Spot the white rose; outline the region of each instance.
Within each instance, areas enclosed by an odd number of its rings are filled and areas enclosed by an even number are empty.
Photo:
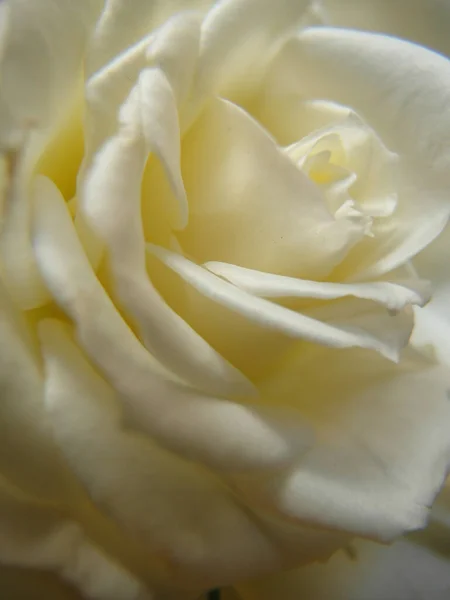
[[[0,450],[0,561],[5,565],[52,571],[76,587],[83,597],[99,599],[195,598],[206,589],[327,558],[356,537],[386,542],[426,524],[430,507],[445,478],[450,461],[450,371],[438,359],[442,354],[425,319],[414,350],[410,343],[415,312],[431,298],[427,272],[416,274],[413,259],[442,233],[450,214],[450,62],[442,55],[396,37],[324,26],[341,14],[338,2],[227,0],[217,3],[108,0],[5,0],[0,6],[1,277],[0,382],[2,392]],[[371,2],[382,28],[388,5]]]

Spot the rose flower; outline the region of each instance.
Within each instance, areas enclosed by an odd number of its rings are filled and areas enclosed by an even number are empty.
[[[303,566],[294,588],[299,595],[313,564],[360,552],[361,539],[385,543],[427,525],[431,506],[445,480],[450,462],[449,343],[445,328],[446,226],[450,213],[450,117],[449,4],[435,0],[411,3],[411,20],[404,22],[405,2],[356,2],[289,0],[222,0],[218,2],[118,0],[4,0],[0,4],[0,349],[0,562],[9,568],[0,579],[1,597],[18,598],[11,567],[30,568],[28,597],[52,597],[32,583],[37,571],[51,571],[84,598],[98,600],[195,599],[212,588],[237,585],[244,598],[288,598],[288,592],[241,582]]]

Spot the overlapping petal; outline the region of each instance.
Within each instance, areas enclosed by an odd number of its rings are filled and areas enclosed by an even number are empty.
[[[402,367],[391,367],[380,359],[353,352],[345,354],[341,352],[333,361],[316,354],[307,359],[294,356],[283,371],[269,381],[263,395],[266,399],[301,407],[302,412],[315,424],[317,443],[291,468],[267,478],[253,479],[236,479],[236,485],[246,498],[273,514],[301,523],[305,521],[343,530],[362,536],[387,541],[409,530],[424,527],[429,515],[429,505],[445,480],[450,464],[450,442],[448,434],[450,414],[448,395],[450,376],[447,368],[405,358]],[[324,374],[323,364],[329,365]]]
[[[154,288],[147,274],[145,262],[145,242],[142,229],[140,198],[141,183],[148,153],[145,141],[163,158],[180,197],[182,220],[187,218],[185,193],[179,169],[179,139],[177,135],[176,107],[167,101],[167,96],[173,100],[170,87],[163,73],[158,68],[141,72],[138,86],[134,88],[122,110],[123,123],[122,130],[106,144],[98,156],[86,181],[84,195],[86,203],[84,213],[90,226],[108,250],[108,257],[118,299],[138,328],[146,346],[154,353],[155,357],[182,378],[199,389],[222,395],[251,392],[252,387],[239,372],[230,365],[172,310],[166,304]]]
[[[0,561],[2,565],[17,566],[52,571],[59,575],[62,579],[78,588],[84,597],[90,600],[150,600],[152,596],[134,576],[93,545],[80,526],[54,511],[16,497],[8,487],[2,485],[0,489],[0,523],[2,533],[0,539]],[[4,591],[0,580],[0,591]]]
[[[93,362],[101,371],[118,394],[128,422],[135,428],[145,432],[165,446],[189,457],[225,470],[256,469],[272,467],[291,461],[293,457],[307,449],[311,441],[310,429],[290,415],[208,396],[183,386],[143,346],[123,319],[97,279],[83,251],[67,209],[54,189],[36,208],[34,231],[34,246],[39,267],[55,300],[76,325],[78,342]],[[167,331],[163,342],[167,343]]]
[[[382,239],[366,240],[343,270],[368,278],[387,272],[417,253],[441,232],[448,219],[449,154],[450,126],[449,99],[450,63],[447,59],[424,48],[401,40],[380,35],[332,28],[311,28],[287,44],[273,65],[274,78],[269,81],[279,94],[297,94],[300,99],[326,99],[354,108],[377,132],[389,148],[400,155],[399,205]],[[395,62],[388,59],[393,54],[397,57]]]
[[[221,304],[225,307],[241,314],[246,318],[268,329],[275,329],[290,337],[297,338],[336,348],[360,347],[376,350],[385,356],[393,360],[397,360],[399,352],[405,342],[402,338],[395,343],[390,344],[383,341],[374,334],[369,333],[362,328],[350,326],[336,326],[283,307],[248,293],[244,290],[229,283],[205,269],[180,255],[155,246],[149,246],[149,250],[157,256],[184,279],[206,296]]]

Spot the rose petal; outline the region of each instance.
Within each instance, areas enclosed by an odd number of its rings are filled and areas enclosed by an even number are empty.
[[[411,304],[423,306],[429,299],[431,294],[428,281],[412,280],[408,282],[384,281],[353,284],[311,281],[283,276],[249,269],[226,263],[211,262],[203,265],[210,271],[226,279],[240,288],[254,295],[269,298],[291,297],[306,298],[315,298],[325,300],[354,296],[358,298],[376,301],[384,305],[390,310],[395,311],[401,310]]]
[[[168,3],[164,0],[135,0],[131,3],[127,0],[106,0],[105,7],[96,28],[88,60],[88,70],[90,74],[96,71],[113,59],[128,47],[134,44],[145,35],[154,30],[176,13],[186,9],[186,0],[172,0]],[[211,5],[211,0],[190,0],[188,9],[205,10]]]
[[[400,348],[394,344],[384,343],[376,337],[357,327],[338,327],[325,323],[250,294],[243,290],[227,282],[200,266],[177,254],[153,245],[148,245],[149,250],[184,279],[203,294],[231,310],[235,311],[265,328],[277,330],[290,337],[298,338],[336,348],[360,347],[374,349],[392,360],[397,359]]]
[[[200,36],[203,14],[198,11],[189,11],[181,12],[170,19],[155,33],[155,37],[147,53],[147,58],[158,66],[163,71],[169,82],[177,101],[179,108],[188,96],[199,58]]]
[[[147,103],[153,103],[164,118],[149,120],[151,113],[146,116],[142,128],[153,146],[161,150],[162,155],[167,156],[170,166],[175,165],[175,181],[182,187],[177,150],[172,119],[176,118],[167,105],[167,81],[161,71],[144,71],[141,77],[147,88],[144,106],[141,94],[145,94],[140,85],[134,89],[122,111],[124,122],[123,130],[108,142],[98,155],[85,184],[85,206],[84,215],[89,225],[107,247],[117,296],[121,304],[137,325],[147,347],[154,353],[155,357],[184,379],[198,388],[222,395],[235,394],[247,394],[253,390],[251,384],[216,352],[168,306],[155,290],[147,274],[145,263],[145,248],[142,230],[140,198],[142,177],[147,155],[141,132],[141,116],[147,110],[153,110]]]
[[[450,6],[446,0],[397,0],[393,2],[389,0],[365,0],[363,4],[358,0],[320,0],[320,4],[323,4],[323,15],[326,20],[325,24],[359,30],[366,30],[375,31],[410,40],[424,46],[450,56],[450,42],[448,34],[450,23]]]
[[[243,477],[235,482],[240,492],[245,494],[248,502],[257,503],[279,517],[334,528],[388,542],[404,532],[425,526],[430,505],[446,477],[450,464],[450,405],[448,399],[450,376],[447,368],[427,364],[420,360],[394,367],[376,357],[369,359],[360,352],[339,353],[333,363],[328,355],[319,352],[308,360],[294,359],[262,391],[264,399],[301,407],[302,412],[316,425],[317,443],[294,467],[281,474],[259,479]]]
[[[0,474],[24,492],[45,501],[55,504],[75,503],[80,497],[80,490],[67,470],[53,441],[48,420],[43,404],[43,381],[38,358],[34,354],[31,337],[27,331],[23,317],[11,301],[2,285],[0,291],[0,346],[3,350],[0,354],[0,387],[1,391],[0,414]]]
[[[23,130],[36,127],[43,128],[56,121],[55,116],[61,116],[78,80],[89,34],[101,9],[102,0],[81,0],[75,4],[68,0],[37,0],[31,3],[26,0],[15,0],[8,3],[5,10],[7,21],[2,42],[3,49],[0,61],[0,70],[2,79],[1,98],[9,108],[17,126]]]
[[[182,171],[190,209],[188,227],[177,235],[183,248],[199,262],[218,260],[258,269],[311,278],[325,277],[363,234],[362,228],[347,221],[334,219],[328,210],[320,190],[280,149],[270,135],[247,113],[237,105],[222,99],[214,99],[182,142]]]
[[[101,8],[100,0],[81,0],[75,4],[69,0],[37,0],[31,3],[24,0],[16,0],[5,4],[6,21],[0,65],[0,75],[2,83],[0,95],[0,149],[8,150],[11,176],[8,203],[3,218],[0,252],[5,280],[16,301],[26,310],[45,304],[48,298],[35,264],[30,245],[29,228],[31,205],[30,177],[38,156],[53,134],[55,129],[62,124],[74,102],[76,89],[80,81],[82,62],[86,48],[87,40]]]
[[[308,4],[307,0],[282,0],[275,4],[270,0],[223,0],[216,3],[207,14],[202,26],[199,67],[197,77],[197,93],[201,98],[204,93],[218,93],[229,96],[231,90],[240,94],[245,90],[251,89],[258,79],[280,40],[286,37],[299,23]]]
[[[365,249],[360,248],[345,271],[356,273],[359,277],[372,278],[393,269],[418,252],[438,235],[446,223],[450,209],[448,201],[449,177],[450,118],[449,105],[450,61],[426,49],[404,41],[380,35],[329,28],[312,28],[301,34],[285,47],[273,65],[274,78],[267,85],[275,85],[280,94],[297,92],[303,99],[327,99],[352,107],[371,125],[391,150],[399,153],[402,178],[399,184],[399,204],[386,235],[380,240],[365,240]],[[395,54],[396,61],[389,60]]]
[[[166,447],[181,453],[186,457],[226,470],[257,469],[279,466],[310,447],[311,437],[310,429],[291,414],[243,405],[203,395],[178,384],[143,347],[122,318],[96,277],[81,247],[65,204],[56,193],[43,198],[36,208],[34,228],[34,244],[38,265],[55,300],[76,324],[78,342],[119,395],[128,421],[136,428],[144,431]],[[162,328],[166,340],[171,341],[167,328]]]
[[[120,407],[114,392],[96,373],[59,323],[47,321],[40,328],[46,371],[46,403],[51,415],[56,437],[70,465],[89,491],[90,497],[130,535],[144,543],[151,561],[163,561],[172,584],[176,583],[203,588],[213,585],[219,578],[230,579],[274,563],[277,553],[256,525],[236,503],[232,495],[205,470],[160,448],[149,439],[123,428]]]
[[[4,565],[19,566],[23,568],[37,568],[56,572],[64,580],[78,588],[85,598],[96,600],[148,600],[152,597],[134,577],[92,544],[83,531],[76,523],[64,519],[53,511],[17,498],[3,485],[0,489],[0,523],[2,534],[0,541],[0,562]]]

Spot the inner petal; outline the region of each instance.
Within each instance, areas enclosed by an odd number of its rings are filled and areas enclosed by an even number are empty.
[[[346,254],[348,250],[361,236],[360,228],[349,222],[334,219],[328,210],[320,190],[279,148],[275,142],[263,128],[238,106],[220,99],[214,99],[183,140],[181,164],[183,177],[189,204],[189,225],[176,236],[184,251],[198,262],[216,260],[287,275],[317,278],[324,278]],[[143,205],[144,227],[148,233],[152,228],[145,215],[147,211]],[[166,186],[165,193],[170,193]]]

